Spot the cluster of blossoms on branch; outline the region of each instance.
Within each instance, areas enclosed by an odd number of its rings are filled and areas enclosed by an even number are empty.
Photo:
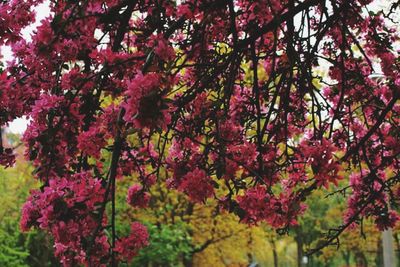
[[[395,31],[385,24],[398,9],[396,4],[389,5],[386,12],[368,12],[372,0],[191,0],[177,1],[127,0],[49,1],[51,13],[42,21],[28,41],[20,32],[35,21],[35,8],[43,1],[25,0],[0,0],[0,45],[10,46],[14,56],[0,75],[0,127],[25,114],[31,120],[23,138],[26,148],[26,156],[35,166],[34,176],[42,182],[42,188],[32,191],[22,211],[21,227],[24,231],[36,226],[53,235],[56,255],[65,266],[116,266],[119,262],[130,261],[147,242],[148,232],[139,222],[133,222],[129,236],[118,236],[115,230],[116,220],[115,198],[120,193],[115,180],[136,176],[139,180],[128,189],[127,202],[135,208],[145,208],[151,200],[150,190],[155,183],[166,182],[169,188],[179,190],[199,204],[213,197],[223,209],[236,214],[245,222],[255,224],[264,221],[276,228],[286,230],[297,223],[297,219],[306,209],[305,200],[315,190],[336,186],[348,176],[350,194],[344,222],[325,242],[330,243],[349,226],[357,224],[364,217],[372,217],[381,230],[393,226],[400,217],[393,208],[399,203],[400,103],[400,58],[393,45],[400,40]],[[0,144],[0,165],[11,166],[14,161],[12,151]],[[384,76],[382,81],[373,80],[370,75],[381,70]],[[329,66],[327,74],[321,76],[320,64]]]

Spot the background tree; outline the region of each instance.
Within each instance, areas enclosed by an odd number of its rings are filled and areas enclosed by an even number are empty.
[[[267,263],[272,263],[272,254],[265,249],[270,246],[267,237],[267,231],[260,227],[250,227],[239,222],[238,217],[219,209],[214,201],[208,200],[206,204],[192,203],[184,194],[169,190],[165,184],[160,183],[150,191],[149,203],[146,209],[140,209],[129,207],[125,201],[120,199],[118,208],[121,212],[117,219],[121,223],[134,220],[140,220],[150,227],[150,245],[141,251],[133,263],[142,266],[146,265],[157,266],[205,266],[246,265],[254,261]],[[122,190],[131,184],[137,182],[137,177],[132,177],[131,182],[127,179],[121,180],[118,186]]]
[[[2,208],[0,212],[0,266],[59,266],[58,261],[54,258],[51,239],[43,233],[38,231],[33,231],[29,233],[22,233],[19,226],[20,212],[21,207],[29,193],[29,190],[38,186],[38,183],[31,177],[32,166],[20,156],[18,161],[13,168],[4,169],[0,166],[0,204]],[[3,142],[13,147],[17,147],[16,152],[21,155],[23,148],[19,146],[20,142],[19,136],[8,133],[3,135],[4,137]]]

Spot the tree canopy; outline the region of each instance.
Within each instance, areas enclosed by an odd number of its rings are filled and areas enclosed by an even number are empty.
[[[348,201],[342,224],[330,230],[325,240],[311,250],[316,251],[334,242],[345,229],[356,226],[364,218],[371,218],[380,230],[393,227],[400,217],[396,210],[400,195],[399,157],[400,149],[400,62],[397,31],[389,24],[400,7],[399,1],[388,2],[385,10],[371,11],[372,0],[258,0],[254,1],[242,0],[127,0],[49,1],[50,13],[40,24],[29,39],[20,33],[35,21],[35,8],[43,2],[39,0],[0,0],[0,45],[10,45],[14,59],[7,63],[0,75],[0,127],[24,115],[31,120],[23,137],[27,159],[33,162],[35,178],[41,182],[41,187],[31,191],[22,211],[21,226],[23,230],[39,228],[50,233],[54,240],[55,254],[63,265],[115,266],[120,262],[131,261],[148,242],[149,232],[143,224],[133,221],[125,236],[117,235],[119,209],[115,199],[122,197],[134,208],[145,208],[153,200],[149,190],[162,183],[187,195],[193,203],[203,203],[213,198],[218,208],[236,214],[243,223],[254,224],[265,222],[282,233],[289,231],[307,209],[305,201],[315,191],[334,187]],[[12,148],[0,142],[0,164],[11,167],[15,160]],[[137,183],[130,185],[128,192],[119,189],[117,181],[129,176],[137,176]],[[170,229],[165,228],[159,238],[168,238]],[[341,180],[348,180],[347,185],[337,187]]]

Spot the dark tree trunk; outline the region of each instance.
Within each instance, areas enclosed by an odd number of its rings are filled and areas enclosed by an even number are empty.
[[[298,267],[302,267],[303,266],[302,262],[304,253],[303,250],[303,244],[301,236],[297,235],[295,239],[296,240],[297,248],[297,265]]]
[[[186,267],[193,267],[193,254],[192,256],[188,258],[184,258],[183,261],[183,265]]]
[[[272,246],[273,258],[274,263],[274,267],[278,267],[278,256],[276,248],[276,244],[274,240],[272,238],[271,242]]]
[[[376,261],[375,259],[376,266],[383,266],[383,255],[382,240],[380,237],[378,240],[377,248],[377,252]]]
[[[349,267],[350,265],[350,254],[351,256],[350,252],[347,251],[342,253],[344,261],[345,261],[346,267]]]
[[[368,264],[365,254],[362,252],[360,251],[355,254],[356,266],[359,267],[367,267],[368,265]]]

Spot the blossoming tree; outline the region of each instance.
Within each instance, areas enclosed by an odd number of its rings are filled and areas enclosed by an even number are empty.
[[[129,261],[147,241],[147,230],[137,222],[132,222],[130,237],[116,235],[116,180],[135,174],[142,183],[133,185],[126,199],[132,205],[141,209],[151,200],[147,190],[162,179],[166,179],[169,187],[186,193],[192,201],[201,202],[214,197],[223,209],[237,214],[243,221],[251,224],[263,221],[283,231],[296,224],[296,219],[307,207],[302,203],[313,191],[337,185],[339,180],[349,176],[348,187],[340,189],[348,198],[348,208],[341,226],[331,231],[323,245],[334,242],[343,230],[354,225],[364,217],[372,217],[381,230],[393,226],[400,216],[391,207],[399,201],[400,105],[400,59],[393,46],[399,39],[395,31],[385,24],[399,9],[399,2],[388,3],[387,11],[374,13],[368,9],[373,0],[217,0],[191,0],[179,1],[127,0],[49,1],[51,14],[42,21],[30,40],[23,39],[20,31],[35,21],[34,7],[41,4],[41,0],[2,0],[0,4],[0,45],[10,45],[14,56],[0,76],[0,126],[26,114],[31,120],[23,138],[26,146],[26,156],[35,166],[34,176],[42,182],[42,188],[33,191],[23,208],[21,226],[25,231],[35,226],[53,235],[56,255],[64,265],[115,266],[122,261]],[[0,164],[10,166],[14,161],[13,150],[0,144]],[[369,76],[381,70],[385,77],[379,82]],[[320,63],[330,66],[328,73],[321,76]]]

